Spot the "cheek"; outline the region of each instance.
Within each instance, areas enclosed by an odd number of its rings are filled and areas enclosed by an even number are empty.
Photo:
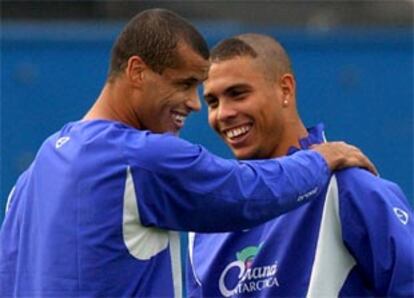
[[[171,100],[177,97],[177,93],[173,88],[169,87],[166,87],[162,89],[160,93],[161,98],[165,101],[166,100]]]
[[[259,110],[263,111],[263,117],[268,125],[274,125],[281,121],[280,120],[282,110],[282,106],[279,103],[279,99],[274,97],[273,97],[271,101],[269,100],[266,102],[262,103],[261,107],[259,107]]]
[[[278,120],[278,115],[274,114],[272,115],[265,115],[264,124],[264,126],[268,134],[272,134],[273,133],[279,129],[279,125],[281,124],[279,118]]]
[[[275,111],[269,108],[267,109],[262,109],[257,111],[256,116],[257,114],[256,120],[258,127],[259,130],[262,136],[266,138],[270,135],[277,129],[277,125],[278,121],[276,119],[276,115],[274,115]]]
[[[163,98],[170,103],[174,105],[179,104],[181,104],[186,101],[185,100],[189,98],[188,93],[179,89],[170,87],[166,92],[165,91]]]
[[[162,110],[166,110],[177,105],[181,102],[183,97],[182,94],[171,88],[170,88],[162,90],[159,94],[158,99],[158,108]]]
[[[217,129],[216,112],[214,111],[210,111],[209,109],[208,116],[208,121],[209,125],[212,129],[217,130]]]

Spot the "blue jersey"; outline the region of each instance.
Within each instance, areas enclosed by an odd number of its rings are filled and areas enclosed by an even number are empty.
[[[294,157],[268,161],[239,162],[219,158],[207,152],[203,147],[191,144],[170,134],[154,134],[147,131],[140,131],[117,122],[98,120],[69,123],[43,143],[29,169],[21,175],[9,197],[6,214],[0,233],[0,297],[16,296],[111,297],[182,297],[179,230],[206,232],[219,232],[251,227],[298,206],[317,196],[329,179],[329,169],[319,153],[308,151]]]
[[[372,175],[364,170],[354,168],[341,171],[332,177],[329,186],[320,194],[318,199],[255,228],[238,232],[209,234],[198,233],[190,234],[189,249],[190,260],[187,272],[188,297],[379,297],[414,297],[414,234],[413,213],[403,194],[397,185]],[[301,140],[301,145],[305,147],[314,142],[322,142],[322,125],[310,130],[309,137]]]

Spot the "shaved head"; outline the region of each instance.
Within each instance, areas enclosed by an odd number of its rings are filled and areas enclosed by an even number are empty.
[[[211,51],[211,60],[213,63],[231,59],[237,57],[250,56],[256,61],[263,71],[268,79],[275,80],[285,73],[293,73],[289,57],[279,42],[269,36],[260,34],[250,33],[236,36],[222,41]]]

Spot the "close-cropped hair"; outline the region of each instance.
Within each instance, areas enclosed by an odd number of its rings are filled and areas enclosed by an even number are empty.
[[[245,42],[237,38],[229,38],[222,41],[218,44],[211,50],[210,57],[211,61],[214,62],[231,59],[237,56],[249,56],[253,58],[256,58],[258,54],[252,47]]]
[[[253,33],[245,33],[222,41],[212,49],[210,58],[212,63],[219,62],[232,59],[236,57],[252,57],[262,68],[263,73],[271,80],[277,79],[277,78],[286,73],[293,73],[289,57],[282,45],[274,38],[268,35]]]
[[[109,73],[110,77],[116,76],[126,67],[128,60],[131,56],[137,55],[154,71],[160,74],[166,69],[175,67],[181,62],[176,50],[179,42],[183,42],[188,45],[198,54],[205,59],[209,59],[209,50],[206,42],[199,32],[188,21],[169,10],[163,9],[150,9],[137,14],[124,28],[113,45]]]

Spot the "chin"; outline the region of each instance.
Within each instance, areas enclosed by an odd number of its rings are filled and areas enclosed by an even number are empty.
[[[240,160],[250,160],[263,159],[267,159],[271,157],[266,157],[261,154],[257,150],[253,150],[256,148],[250,148],[250,150],[246,149],[247,150],[234,150],[232,151],[236,158]]]
[[[248,153],[249,152],[242,152],[238,151],[240,152],[233,151],[233,153],[237,159],[242,160],[254,159],[253,155]]]
[[[167,130],[167,132],[176,136],[179,136],[180,132],[180,130],[174,129],[171,129]]]

